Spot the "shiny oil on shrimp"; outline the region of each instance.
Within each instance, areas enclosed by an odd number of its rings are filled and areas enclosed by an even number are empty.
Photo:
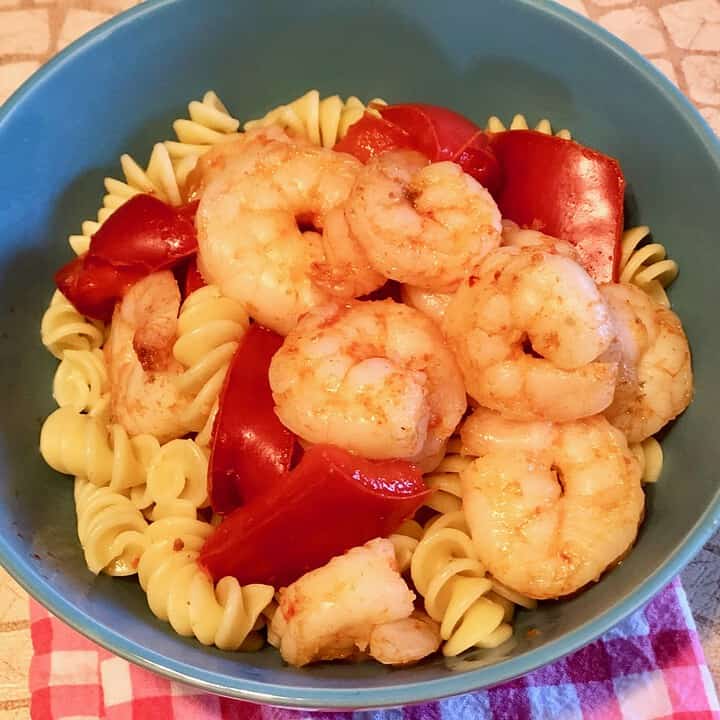
[[[600,415],[560,425],[547,422],[514,422],[481,410],[474,421],[472,416],[462,430],[463,445],[469,452],[481,455],[461,473],[463,506],[478,556],[495,578],[511,589],[535,599],[554,599],[570,594],[597,580],[605,570],[621,559],[634,543],[644,508],[640,466],[628,446],[624,435]]]
[[[278,416],[287,427],[309,442],[334,444],[371,459],[401,458],[420,462],[436,457],[462,416],[466,406],[465,391],[459,369],[439,330],[433,322],[412,308],[388,300],[326,305],[312,310],[301,319],[272,360],[269,377]]]
[[[373,267],[387,277],[403,283],[438,292],[453,292],[468,272],[487,252],[500,244],[501,216],[492,196],[475,180],[453,162],[431,163],[418,152],[402,150],[383,153],[368,163],[361,172],[346,205],[346,215],[352,232],[366,253]]]
[[[341,206],[347,199],[362,166],[353,156],[317,147],[301,140],[293,140],[275,128],[241,136],[238,140],[220,144],[201,159],[195,193],[200,197],[197,215],[199,267],[206,280],[219,286],[223,294],[242,302],[254,319],[284,335],[294,326],[299,316],[311,308],[337,296],[349,298],[371,292],[382,285],[386,279],[370,267],[368,259],[349,233]]]
[[[191,399],[178,390],[177,378],[185,369],[173,358],[172,349],[177,336],[177,320],[180,304],[180,294],[176,280],[169,270],[150,275],[133,285],[116,308],[112,321],[109,338],[104,348],[109,372],[113,416],[130,435],[153,434],[161,443],[184,435],[190,428],[183,423],[182,416]]]
[[[594,283],[582,267],[568,257],[530,248],[504,247],[490,252],[457,291],[446,311],[444,329],[462,370],[468,392],[480,405],[491,408],[515,419],[568,421],[602,412],[611,403],[617,374],[617,362],[602,358],[612,343],[615,332],[605,302]]]
[[[634,285],[624,283],[601,286],[601,291],[609,307],[616,326],[621,368],[620,377],[612,403],[605,413],[609,420],[626,434],[629,442],[638,443],[654,434],[688,407],[693,395],[693,378],[689,345],[678,316],[671,310],[659,304],[646,293]]]

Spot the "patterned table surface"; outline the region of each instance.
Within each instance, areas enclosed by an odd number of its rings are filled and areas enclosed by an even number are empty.
[[[713,128],[720,134],[720,0],[558,0],[574,10],[588,16],[619,36],[649,58],[690,97]],[[0,0],[0,104],[23,81],[54,54],[81,35],[118,12],[137,4],[137,0]],[[27,673],[31,652],[26,594],[0,569],[0,720],[18,720],[29,716]],[[701,634],[710,666],[716,679],[720,677],[720,537],[718,533],[684,572],[683,579]]]

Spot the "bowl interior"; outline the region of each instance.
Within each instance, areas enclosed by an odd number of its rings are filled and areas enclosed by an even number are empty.
[[[316,706],[372,706],[421,700],[498,682],[560,656],[600,633],[668,581],[712,528],[720,450],[712,423],[720,398],[713,365],[720,346],[720,330],[712,311],[719,301],[715,270],[720,260],[716,231],[720,224],[720,177],[717,143],[670,84],[618,43],[552,3],[525,0],[377,2],[317,0],[305,3],[177,0],[149,4],[129,14],[67,52],[31,84],[0,119],[0,388],[5,410],[0,416],[0,560],[41,600],[96,640],[147,665],[220,692],[285,704]],[[239,119],[250,118],[313,87],[331,93],[449,105],[481,123],[492,113],[508,120],[516,111],[572,130],[576,138],[620,159],[628,180],[628,224],[647,223],[682,268],[671,297],[693,345],[697,392],[694,404],[665,437],[665,469],[657,486],[648,489],[648,512],[637,546],[625,562],[598,585],[571,600],[519,615],[514,641],[494,652],[473,652],[457,660],[439,658],[410,669],[390,671],[378,665],[321,665],[300,671],[284,667],[273,649],[250,655],[224,654],[179,637],[150,614],[137,581],[94,577],[86,570],[76,538],[71,480],[47,469],[37,451],[41,420],[52,410],[51,381],[56,361],[43,350],[39,338],[39,321],[52,292],[52,272],[71,255],[64,238],[98,209],[104,175],[118,176],[118,155],[126,151],[145,162],[154,141],[171,137],[170,123],[207,89],[215,89]]]

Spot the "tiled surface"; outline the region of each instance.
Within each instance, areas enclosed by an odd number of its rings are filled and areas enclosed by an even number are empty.
[[[618,35],[648,57],[693,100],[713,128],[720,133],[720,0],[558,0],[568,7],[591,18]],[[56,52],[115,13],[137,4],[139,0],[0,0],[0,102],[7,98],[15,88]],[[31,652],[26,598],[22,590],[0,569],[0,720],[18,720],[28,717],[27,671]],[[709,664],[716,679],[720,677],[720,535],[713,538],[682,576],[703,640]]]

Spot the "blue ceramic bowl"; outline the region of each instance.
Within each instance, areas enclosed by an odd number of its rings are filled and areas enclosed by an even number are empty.
[[[537,0],[427,0],[345,1],[164,0],[146,3],[81,39],[33,77],[0,111],[0,398],[0,561],[31,594],[75,628],[116,653],[160,673],[218,693],[282,705],[314,707],[374,707],[422,701],[495,684],[534,669],[584,645],[644,603],[677,573],[708,537],[717,523],[720,450],[714,427],[720,392],[715,376],[720,339],[717,272],[720,261],[720,152],[716,138],[682,95],[647,62],[615,38],[554,3]],[[571,600],[519,616],[514,643],[494,653],[475,652],[457,660],[436,659],[416,667],[392,671],[377,665],[323,665],[301,670],[285,667],[272,648],[257,654],[224,654],[177,636],[150,614],[137,582],[92,576],[85,567],[75,534],[71,481],[47,469],[38,452],[39,425],[53,407],[50,390],[54,361],[39,344],[39,321],[51,293],[51,273],[70,256],[64,238],[97,209],[103,175],[117,173],[118,157],[124,150],[145,159],[154,141],[168,136],[170,121],[184,114],[187,102],[213,87],[241,119],[257,116],[269,107],[295,97],[311,86],[326,92],[448,105],[481,122],[491,113],[508,118],[518,111],[571,128],[577,138],[620,159],[628,180],[628,223],[648,223],[682,268],[671,297],[693,344],[698,396],[665,438],[666,464],[660,483],[648,489],[648,513],[636,547],[625,562],[599,584]]]

